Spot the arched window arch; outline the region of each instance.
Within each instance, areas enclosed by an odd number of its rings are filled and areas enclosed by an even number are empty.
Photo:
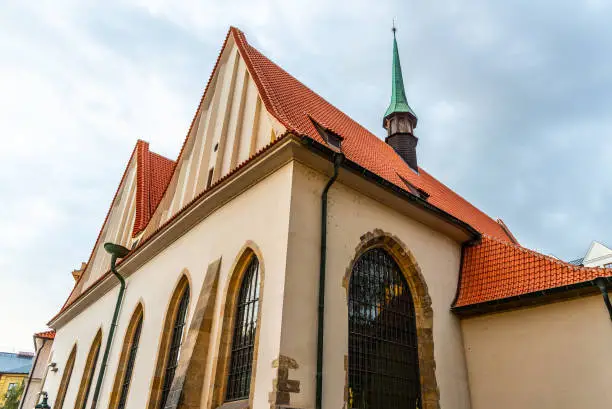
[[[72,349],[66,362],[56,397],[53,407],[56,409],[62,409],[67,389],[69,385],[73,369],[76,356],[77,348],[76,343]]]
[[[189,282],[184,275],[179,282],[171,298],[161,336],[160,349],[158,353],[155,375],[152,384],[148,407],[150,409],[163,409],[166,403],[176,368],[178,364],[181,344],[183,339],[190,296]]]
[[[261,253],[255,243],[248,242],[239,254],[232,266],[222,312],[221,336],[218,357],[213,368],[215,376],[213,386],[211,407],[217,407],[228,401],[248,400],[252,408],[253,386],[255,381],[258,343],[265,274]]]
[[[121,353],[111,395],[109,408],[116,409],[124,409],[126,403],[135,364],[144,317],[142,304],[140,302],[132,315],[125,334]]]
[[[349,353],[348,358],[348,408],[379,408],[392,407],[421,408],[421,388],[419,368],[419,353],[415,307],[413,296],[400,268],[391,255],[382,248],[373,248],[363,253],[354,264],[348,288]]]
[[[259,262],[257,257],[252,257],[242,278],[233,321],[234,325],[229,362],[225,400],[230,401],[244,399],[248,399],[250,390],[252,368],[259,311]]]
[[[102,332],[100,328],[96,334],[89,351],[86,361],[74,408],[77,409],[85,409],[89,393],[92,385],[100,350],[102,338]]]

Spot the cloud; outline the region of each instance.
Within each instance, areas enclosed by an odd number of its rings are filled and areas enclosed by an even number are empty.
[[[40,330],[63,303],[73,283],[69,272],[87,258],[136,139],[150,140],[152,149],[174,159],[178,152],[229,25],[241,27],[251,41],[277,63],[382,138],[381,118],[390,94],[391,20],[396,16],[400,52],[409,101],[419,117],[419,164],[494,217],[502,217],[523,244],[568,259],[579,256],[592,238],[607,241],[612,224],[606,208],[612,199],[611,136],[612,79],[610,5],[608,1],[564,2],[417,2],[389,1],[382,4],[362,0],[329,2],[322,0],[235,2],[143,0],[111,0],[103,3],[64,0],[30,3],[8,0],[0,12],[4,35],[0,39],[0,199],[4,205],[0,207],[0,280],[7,295],[0,308],[19,311],[19,318],[0,315],[1,345],[31,350],[31,333]]]

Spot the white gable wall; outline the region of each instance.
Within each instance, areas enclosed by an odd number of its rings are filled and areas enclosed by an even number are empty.
[[[247,66],[232,38],[230,37],[210,84],[209,88],[200,107],[192,130],[187,141],[175,175],[177,185],[170,188],[167,193],[168,197],[163,200],[158,212],[163,213],[164,209],[169,210],[159,223],[162,223],[169,219],[207,187],[211,170],[212,172],[211,184],[227,174],[239,164],[247,160],[253,154],[270,143],[272,138],[284,133],[284,127],[269,114],[265,108],[253,79],[248,71]],[[154,230],[152,225],[147,230]]]
[[[101,276],[108,271],[110,264],[110,257],[103,247],[104,242],[111,242],[120,244],[129,248],[131,245],[131,236],[135,219],[136,199],[136,189],[137,185],[136,181],[137,165],[136,154],[129,165],[126,176],[111,209],[98,242],[91,259],[80,283],[80,292],[87,288]]]

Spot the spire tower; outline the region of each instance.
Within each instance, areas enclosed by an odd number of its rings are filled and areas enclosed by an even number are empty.
[[[416,152],[416,146],[419,139],[412,133],[417,124],[417,117],[408,103],[404,86],[399,54],[396,37],[397,30],[393,24],[393,52],[392,75],[392,92],[390,104],[384,115],[383,126],[387,131],[387,137],[385,141],[395,150],[414,171],[418,172]]]

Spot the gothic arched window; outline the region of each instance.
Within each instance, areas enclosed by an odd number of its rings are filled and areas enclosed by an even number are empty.
[[[243,276],[236,305],[233,335],[232,340],[225,400],[230,401],[249,398],[255,340],[259,306],[259,263],[257,257],[253,256]]]
[[[168,395],[170,391],[175,372],[178,364],[186,319],[187,309],[189,301],[189,287],[186,286],[180,299],[172,332],[171,342],[169,348],[168,357],[165,370],[160,409],[164,408]]]
[[[76,344],[72,349],[70,354],[66,362],[63,372],[59,387],[53,407],[58,409],[62,409],[67,389],[69,385],[74,365],[76,354],[77,349]]]
[[[179,282],[171,298],[162,330],[160,343],[155,372],[152,385],[150,389],[150,397],[147,406],[148,409],[163,409],[166,404],[176,369],[179,361],[180,349],[182,343],[184,332],[189,301],[190,287],[187,279],[184,275]]]
[[[375,248],[365,252],[354,264],[349,284],[348,301],[349,339],[348,370],[348,407],[361,409],[406,408],[421,408],[421,392],[416,322],[414,302],[407,283],[399,267],[392,257],[383,248]]]
[[[124,338],[122,350],[120,355],[118,367],[111,395],[109,408],[114,408],[121,409],[125,408],[130,385],[134,368],[143,322],[143,305],[139,303],[131,318]]]
[[[74,407],[78,409],[85,409],[87,401],[91,388],[101,347],[102,337],[102,332],[100,329],[94,338],[87,357],[85,366],[76,400]]]

